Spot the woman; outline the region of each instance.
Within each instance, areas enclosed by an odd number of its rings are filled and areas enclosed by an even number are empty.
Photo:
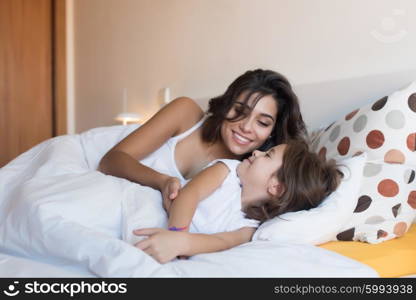
[[[240,76],[229,86],[224,94],[210,100],[206,115],[192,99],[184,97],[176,99],[157,112],[150,120],[133,132],[110,150],[100,161],[100,170],[106,174],[124,178],[161,191],[166,206],[176,197],[180,188],[191,178],[202,170],[207,164],[216,159],[242,159],[256,149],[266,150],[289,139],[301,139],[306,132],[300,111],[298,100],[288,80],[282,75],[273,71],[259,69],[248,71]]]

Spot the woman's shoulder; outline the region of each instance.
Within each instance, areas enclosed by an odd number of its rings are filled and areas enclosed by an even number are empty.
[[[179,118],[181,124],[180,125],[181,129],[178,131],[183,132],[190,128],[200,121],[204,117],[204,112],[200,106],[196,101],[191,98],[187,97],[178,97],[170,102],[168,105],[172,113],[176,114]]]
[[[204,112],[201,107],[194,99],[188,97],[182,96],[184,97],[178,97],[173,100],[168,104],[170,107],[179,108],[179,109],[188,111],[193,112],[202,116]]]

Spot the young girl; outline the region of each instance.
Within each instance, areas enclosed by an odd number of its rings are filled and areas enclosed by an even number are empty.
[[[236,160],[219,160],[203,170],[185,185],[176,198],[167,209],[169,214],[169,230],[158,228],[152,228],[135,230],[133,234],[149,237],[137,243],[136,247],[143,250],[161,263],[165,263],[178,256],[189,256],[202,253],[224,250],[250,241],[258,225],[267,220],[286,212],[302,210],[315,207],[338,186],[339,174],[334,163],[321,160],[316,154],[309,151],[305,143],[297,141],[292,141],[287,144],[282,144],[274,147],[266,152],[254,151],[253,155],[241,162]]]

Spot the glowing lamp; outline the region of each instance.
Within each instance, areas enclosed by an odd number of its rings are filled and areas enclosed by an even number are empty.
[[[128,89],[124,88],[123,93],[123,112],[117,115],[115,118],[116,121],[122,122],[123,125],[127,125],[130,121],[132,123],[136,123],[140,122],[141,118],[141,116],[140,115],[136,113],[132,113],[127,111],[127,90]]]

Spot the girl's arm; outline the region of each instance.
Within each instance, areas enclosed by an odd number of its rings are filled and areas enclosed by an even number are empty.
[[[223,183],[229,172],[228,166],[222,163],[217,163],[203,170],[194,177],[180,190],[178,196],[172,203],[169,209],[169,228],[175,227],[179,229],[179,231],[187,231],[194,215],[198,203],[214,192]]]
[[[136,230],[134,234],[150,236],[148,238],[137,243],[135,246],[148,254],[161,263],[166,263],[178,256],[190,256],[202,253],[207,253],[225,250],[250,241],[256,229],[251,227],[245,227],[235,231],[213,234],[197,234],[185,232],[174,232],[159,228],[152,228]]]
[[[137,161],[144,158],[148,155],[156,150],[170,138],[184,131],[192,126],[202,118],[203,112],[201,108],[191,99],[183,97],[176,99],[165,106],[159,111],[148,121],[130,134],[111,149],[100,161],[99,170],[106,174],[128,179],[128,180],[160,190],[170,181],[172,181],[172,177],[165,175],[145,166]],[[188,117],[183,118],[184,114]]]
[[[229,172],[228,167],[222,163],[217,163],[200,172],[180,190],[179,194],[170,207],[169,222],[169,227],[183,228],[179,231],[173,231],[160,228],[148,228],[136,230],[132,233],[139,236],[148,236],[148,238],[137,243],[135,246],[144,251],[160,262],[167,262],[180,255],[190,256],[198,253],[211,252],[227,249],[239,244],[249,241],[254,231],[250,228],[244,228],[238,231],[222,233],[212,235],[202,234],[192,234],[187,232],[197,206],[199,202],[207,197],[217,189],[222,184]]]
[[[239,245],[250,241],[256,229],[252,227],[244,227],[239,230],[214,234],[196,234],[188,233],[185,243],[186,247],[180,255],[190,256],[195,255],[201,253],[207,253],[220,251],[229,249]]]

